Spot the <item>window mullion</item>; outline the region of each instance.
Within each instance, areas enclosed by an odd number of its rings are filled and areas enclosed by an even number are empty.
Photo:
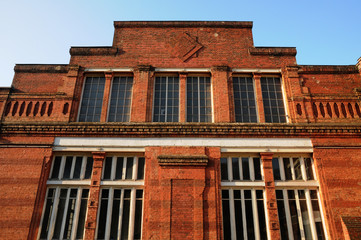
[[[61,163],[60,165],[58,178],[59,180],[63,179],[64,169],[66,160],[66,156],[62,156]]]
[[[235,216],[234,199],[233,189],[229,189],[227,190],[229,193],[229,207],[230,215],[231,233],[231,238],[232,240],[236,240],[236,233]]]
[[[110,179],[113,180],[115,179],[115,175],[117,167],[117,161],[116,156],[113,156],[112,159],[112,163],[111,174]]]
[[[293,233],[292,222],[290,212],[289,200],[288,197],[287,190],[284,189],[280,191],[283,191],[284,200],[284,206],[286,218],[288,234],[290,240],[293,240]]]
[[[284,166],[283,157],[278,157],[280,172],[280,176],[282,181],[285,181],[286,180],[285,175],[285,171]]]
[[[120,199],[119,216],[118,228],[118,232],[117,239],[120,239],[121,238],[122,224],[123,211],[124,203],[124,189],[120,189],[121,193]]]
[[[321,197],[319,191],[320,190],[317,190],[318,204],[320,209],[320,213],[322,221],[322,226],[324,230],[324,233],[326,233],[325,235],[325,239],[327,240],[328,238],[328,234],[326,232],[326,227],[325,223],[326,224],[323,213],[324,213],[323,205],[322,205],[321,201]]]
[[[241,193],[241,202],[242,208],[243,228],[244,240],[248,240],[247,231],[247,219],[246,215],[245,200],[244,190],[242,188]]]
[[[317,230],[316,230],[314,218],[312,205],[310,195],[310,193],[308,189],[307,190],[306,188],[305,193],[307,204],[307,206],[309,218],[313,239],[317,239]]]
[[[70,175],[70,179],[73,179],[74,170],[75,168],[76,156],[73,156],[71,168]]]
[[[56,218],[58,208],[60,192],[60,188],[58,187],[57,186],[54,197],[53,209],[51,214],[51,218],[49,226],[50,226],[49,228],[48,235],[47,239],[52,239],[54,231]]]
[[[129,225],[128,239],[134,239],[134,226],[135,214],[136,196],[136,190],[137,189],[133,188],[131,190],[130,208]]]
[[[232,163],[232,159],[233,158],[229,157],[227,159],[227,163],[228,179],[229,181],[233,181],[233,173],[232,169],[233,167]]]
[[[133,162],[132,176],[133,180],[136,180],[137,179],[138,169],[138,157],[134,157]]]
[[[85,177],[85,173],[87,161],[87,157],[85,156],[83,156],[82,160],[82,164],[80,178],[82,181]]]
[[[110,237],[110,230],[112,217],[113,199],[114,194],[114,190],[115,189],[111,188],[109,190],[108,200],[107,213],[106,224],[105,235],[105,239],[109,239]]]
[[[259,224],[258,213],[257,202],[256,193],[255,189],[251,189],[252,205],[254,226],[255,238],[257,240],[261,239],[260,238],[260,233]]]
[[[70,198],[70,193],[72,189],[68,187],[67,192],[65,204],[64,210],[63,217],[61,225],[60,235],[59,238],[62,239],[63,239],[65,226],[66,222],[67,215],[68,209]]]
[[[251,181],[255,181],[254,165],[253,157],[249,157],[248,160],[249,158],[249,163],[250,179]]]
[[[303,226],[304,226],[303,223],[302,213],[300,203],[298,192],[298,190],[291,190],[294,191],[295,195],[296,205],[297,209],[297,213],[298,217],[299,225],[301,235],[301,239],[303,240],[307,239],[305,237],[305,230]]]
[[[123,165],[122,174],[122,178],[120,179],[124,179],[122,180],[126,179],[126,168],[128,159],[129,158],[125,157],[123,159]]]
[[[288,158],[290,159],[290,166],[291,170],[292,180],[296,180],[295,169],[294,170],[293,158],[292,157]]]
[[[307,176],[304,162],[304,158],[302,157],[300,157],[300,161],[302,177],[304,181],[307,181]]]
[[[76,238],[76,232],[78,224],[79,214],[81,202],[82,193],[82,189],[80,188],[78,188],[75,206],[75,208],[73,220],[73,224],[71,232],[71,240],[75,240]]]
[[[243,172],[242,159],[240,156],[238,159],[239,166],[240,180],[243,180]]]

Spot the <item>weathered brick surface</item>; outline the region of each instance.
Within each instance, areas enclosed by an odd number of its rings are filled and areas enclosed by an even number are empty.
[[[2,213],[0,217],[0,239],[33,239],[37,234],[45,194],[48,166],[51,162],[53,137],[143,137],[254,138],[311,138],[314,148],[313,154],[329,239],[342,239],[347,234],[351,235],[348,224],[342,218],[361,216],[360,166],[361,70],[360,63],[356,66],[316,66],[296,65],[296,48],[268,47],[257,47],[253,46],[252,23],[248,22],[115,22],[115,31],[112,47],[73,47],[70,51],[71,57],[69,65],[16,65],[13,88],[0,88],[0,111],[1,115],[0,138],[0,209]],[[221,149],[217,147],[145,147],[146,165],[144,195],[143,239],[223,239],[220,188],[220,165]],[[174,69],[169,72],[180,77],[179,123],[152,123],[152,112],[154,80],[160,69]],[[205,74],[211,77],[212,86],[213,124],[186,123],[186,77],[191,74]],[[235,124],[232,76],[238,75],[254,76],[259,124]],[[106,123],[112,76],[125,74],[134,76],[130,123]],[[270,124],[265,122],[260,79],[264,75],[281,76],[289,124]],[[100,123],[76,123],[85,77],[97,75],[106,77],[105,93]],[[277,214],[270,157],[264,153],[267,212],[270,223],[270,235],[273,240],[278,238]],[[94,206],[88,206],[86,238],[93,238],[95,232],[99,187],[98,183],[91,186],[90,197]],[[182,160],[182,156],[207,156],[207,165],[197,164],[188,159]],[[176,161],[160,164],[158,156],[175,156]],[[93,180],[99,182],[102,163],[100,156]]]

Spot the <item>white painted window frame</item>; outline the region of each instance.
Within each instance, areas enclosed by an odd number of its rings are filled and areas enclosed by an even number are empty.
[[[107,222],[105,232],[105,239],[109,239],[110,231],[110,224],[111,214],[114,195],[114,190],[121,190],[120,210],[123,208],[124,198],[124,190],[131,190],[130,211],[129,226],[128,239],[134,239],[134,228],[135,212],[136,194],[136,190],[141,189],[143,190],[142,203],[142,210],[141,233],[143,229],[144,198],[144,180],[137,180],[138,176],[138,161],[140,157],[136,156],[131,156],[115,155],[113,156],[107,156],[112,158],[111,179],[109,180],[101,180],[100,184],[101,186],[101,190],[99,196],[99,204],[102,198],[101,194],[103,189],[109,189],[108,203],[107,214]],[[122,179],[115,179],[116,169],[116,162],[118,157],[123,157]],[[133,158],[132,179],[125,179],[126,175],[126,164],[129,158]],[[118,239],[120,239],[122,219],[122,211],[119,211],[118,234]],[[100,215],[100,205],[97,214],[97,223],[95,235],[97,238],[98,232],[98,226]],[[102,179],[104,178],[104,173],[105,169],[103,164],[102,175]],[[144,174],[146,165],[144,167]]]
[[[168,89],[169,77],[173,77],[173,78],[177,77],[178,79],[178,121],[174,121],[179,123],[180,119],[180,83],[180,79],[179,75],[174,75],[174,76],[170,74],[171,75],[163,76],[155,76],[154,80],[153,93],[153,100],[152,117],[152,122],[155,122],[154,118],[154,114],[155,104],[154,106],[155,100],[155,82],[157,77],[166,77],[166,96],[165,113],[165,121],[163,122],[167,123],[168,121],[167,117],[168,109],[167,111],[168,103]],[[160,122],[162,121],[157,121]]]
[[[52,239],[54,232],[56,220],[57,211],[60,198],[60,189],[67,189],[67,195],[66,200],[65,211],[63,217],[61,229],[60,234],[60,239],[63,239],[64,230],[65,226],[65,222],[70,198],[70,189],[77,189],[77,193],[75,210],[75,214],[73,220],[74,223],[72,227],[70,240],[76,240],[76,232],[77,228],[81,202],[82,197],[82,193],[84,189],[89,189],[90,183],[91,183],[90,179],[83,180],[84,178],[88,156],[73,155],[70,177],[70,179],[64,180],[60,180],[63,178],[64,170],[66,159],[70,155],[61,155],[61,163],[60,165],[58,179],[49,179],[47,182],[47,188],[45,202],[43,208],[37,239],[40,239],[41,230],[44,218],[47,197],[49,192],[49,188],[55,189],[54,200],[52,209],[50,213],[50,218],[49,229],[47,239]],[[76,159],[78,157],[82,157],[82,165],[81,170],[80,179],[72,180],[74,172]],[[60,156],[56,154],[53,158],[51,169],[49,177],[51,177],[54,167],[55,158]],[[85,219],[87,215],[87,211],[85,217]]]
[[[231,240],[236,240],[236,227],[235,216],[234,199],[233,190],[241,190],[241,202],[243,211],[242,212],[242,218],[244,239],[247,240],[247,220],[245,210],[245,203],[244,190],[251,190],[252,205],[255,239],[258,240],[260,239],[260,233],[258,211],[256,194],[256,190],[263,190],[263,196],[264,212],[266,224],[267,238],[270,239],[270,235],[268,219],[267,212],[266,213],[267,206],[266,201],[264,177],[263,168],[263,163],[261,157],[252,155],[234,155],[230,156],[225,156],[221,158],[227,158],[227,164],[228,180],[221,180],[221,191],[225,190],[229,191],[230,222],[231,224]],[[248,164],[249,166],[250,176],[250,180],[243,180],[242,158],[246,158],[246,156],[249,160]],[[233,180],[233,175],[232,166],[233,168],[232,159],[236,157],[238,159],[240,175],[241,180]],[[262,180],[255,180],[254,165],[253,158],[260,158],[260,164],[261,176]]]
[[[319,185],[315,171],[313,158],[310,156],[294,155],[289,156],[274,156],[274,158],[278,158],[279,167],[280,171],[280,176],[281,180],[275,180],[275,184],[276,190],[283,190],[283,199],[286,218],[288,234],[289,239],[292,240],[294,239],[293,235],[293,231],[290,213],[289,201],[288,196],[287,190],[291,190],[294,191],[295,195],[298,219],[299,225],[299,229],[301,233],[301,239],[306,240],[305,235],[301,213],[300,200],[298,194],[298,190],[302,190],[306,192],[305,193],[308,215],[310,222],[311,233],[313,239],[317,239],[317,233],[310,194],[310,190],[315,190],[317,193],[317,197],[322,223],[323,231],[326,239],[328,239],[322,205],[319,190]],[[293,158],[299,158],[301,167],[302,180],[295,180],[295,171],[293,163]],[[292,180],[286,180],[284,167],[283,160],[285,158],[289,158],[291,167]],[[313,175],[314,180],[307,180],[307,175],[305,165],[305,158],[311,159],[311,167]]]

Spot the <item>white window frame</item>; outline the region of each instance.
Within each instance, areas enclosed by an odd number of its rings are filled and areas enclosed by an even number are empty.
[[[84,91],[87,78],[90,77],[101,77],[99,78],[103,77],[105,80],[103,94],[102,103],[104,102],[105,86],[106,80],[104,75],[93,75],[95,76],[89,75],[91,76],[84,76],[83,84],[82,88],[81,97],[79,103],[78,113],[77,118],[77,122],[80,122],[80,115],[82,104],[83,99],[84,95]],[[102,113],[103,107],[103,106],[102,106],[101,111]],[[88,121],[81,121],[84,122],[90,122]],[[100,122],[101,118],[100,120],[97,122]]]
[[[212,123],[214,120],[214,113],[213,92],[212,81],[212,77],[207,75],[190,75],[186,77],[186,92],[185,96],[186,100],[185,112],[186,122],[192,123]],[[200,79],[199,78],[202,77],[209,77],[210,79],[210,89],[211,113],[211,120],[206,122],[201,122],[200,119],[200,82],[199,84]],[[198,121],[196,122],[191,121],[187,121],[188,117],[188,113],[187,109],[188,107],[187,103],[188,97],[188,90],[187,85],[188,77],[197,77],[198,91],[198,107],[197,105],[198,111]]]
[[[254,76],[248,75],[241,75],[234,73],[232,76],[232,86],[233,96],[234,114],[234,121],[238,123],[259,123],[259,117],[258,104],[256,90],[255,81],[253,77]],[[253,91],[255,104],[256,118],[256,122],[243,122],[236,121],[236,115],[235,113],[236,107],[234,95],[234,85],[233,78],[239,78],[241,77],[245,78],[250,77],[252,80]],[[247,99],[248,101],[248,96]]]
[[[113,76],[113,77],[111,81],[109,94],[109,98],[107,110],[106,121],[109,122],[110,107],[112,95],[112,91],[113,87],[114,78],[119,77],[117,78],[126,77],[132,77],[132,86],[130,99],[129,108],[129,120],[125,122],[130,122],[131,120],[132,107],[133,95],[134,77],[133,75],[125,74],[123,75],[117,75]],[[118,121],[111,121],[114,122],[120,122]],[[103,95],[103,99],[104,101],[104,97]]]
[[[281,180],[275,180],[275,190],[283,190],[283,199],[287,225],[288,235],[289,239],[293,240],[293,231],[290,213],[289,201],[287,191],[291,190],[295,192],[296,205],[299,225],[299,229],[301,234],[301,239],[306,240],[303,226],[303,222],[301,214],[300,200],[298,194],[298,190],[302,190],[305,191],[306,202],[307,204],[308,217],[310,221],[311,234],[313,239],[317,239],[317,233],[314,216],[313,215],[312,204],[310,194],[310,190],[315,190],[317,193],[317,198],[319,206],[322,223],[323,230],[325,238],[328,239],[326,228],[323,208],[320,196],[319,189],[319,184],[317,180],[317,176],[315,171],[314,162],[313,158],[311,156],[299,155],[276,155],[272,158],[278,158],[280,172],[280,176]],[[290,162],[291,168],[292,180],[286,180],[284,167],[283,160],[285,157],[293,160]],[[300,158],[300,163],[302,178],[302,180],[296,180],[294,171],[293,158]],[[305,158],[311,159],[311,167],[314,180],[307,180],[307,175],[305,165]]]
[[[255,238],[256,240],[260,239],[260,232],[258,211],[256,194],[256,190],[261,190],[263,197],[264,212],[266,228],[267,235],[267,239],[270,239],[269,225],[268,220],[266,199],[265,190],[265,186],[263,168],[263,163],[260,156],[252,155],[237,154],[237,155],[222,156],[221,158],[227,158],[227,166],[228,180],[221,180],[221,191],[228,190],[229,194],[230,219],[231,227],[231,240],[236,240],[236,225],[235,216],[234,199],[233,190],[241,190],[242,214],[243,231],[244,239],[248,240],[247,235],[247,220],[245,210],[245,203],[244,190],[251,190],[252,205],[253,217],[253,222]],[[250,180],[243,180],[242,158],[249,158],[248,167],[249,165]],[[238,164],[239,162],[240,180],[233,180],[233,169],[232,158],[236,158],[235,157],[239,159]],[[261,180],[255,180],[254,164],[253,159],[255,158],[259,158],[260,162]]]
[[[55,189],[54,197],[54,201],[52,207],[49,218],[50,220],[49,225],[49,229],[47,239],[52,239],[54,232],[56,222],[56,218],[58,206],[60,198],[60,189],[67,189],[67,195],[66,200],[65,211],[63,216],[61,229],[60,232],[60,239],[63,239],[66,218],[68,206],[70,198],[70,193],[71,189],[77,189],[77,195],[75,203],[75,214],[73,220],[74,223],[72,227],[70,240],[76,240],[76,232],[78,224],[82,195],[84,189],[89,189],[91,181],[90,179],[84,179],[87,161],[88,156],[84,155],[71,155],[73,157],[70,176],[70,179],[65,180],[61,180],[63,177],[66,158],[70,156],[70,155],[54,155],[51,167],[49,178],[47,181],[47,187],[45,200],[43,208],[42,213],[37,239],[40,239],[40,236],[42,228],[46,206],[46,202],[48,197],[49,191],[50,188]],[[78,157],[82,157],[82,165],[81,170],[80,179],[72,180],[74,172],[76,159]],[[58,179],[50,179],[54,169],[55,158],[61,156],[61,161],[59,171]],[[86,207],[85,219],[86,221],[87,213],[87,209]],[[89,192],[87,198],[89,201]],[[85,225],[83,230],[85,232]]]
[[[111,179],[109,180],[103,180],[104,176],[105,168],[103,164],[102,173],[102,179],[100,183],[99,205],[101,202],[102,197],[101,195],[103,189],[109,189],[108,203],[107,214],[107,222],[105,232],[105,239],[109,239],[110,232],[111,212],[113,207],[112,205],[114,190],[121,190],[121,201],[120,199],[121,209],[124,202],[124,190],[131,190],[130,211],[129,222],[128,239],[134,239],[134,228],[135,212],[136,194],[136,190],[143,189],[142,203],[141,230],[141,237],[142,239],[143,224],[144,202],[144,175],[142,180],[138,180],[138,162],[139,158],[145,158],[142,156],[132,156],[118,154],[120,155],[108,156],[112,158]],[[118,157],[123,157],[122,179],[115,179],[116,167],[116,162]],[[126,171],[126,163],[131,156],[133,159],[132,179],[125,179]],[[100,211],[100,204],[97,214],[97,219],[96,230],[95,235],[97,240],[99,227]],[[119,211],[118,234],[118,239],[121,233],[119,226],[121,227],[122,221],[122,215],[121,211]],[[143,174],[145,174],[145,169],[146,165],[144,160],[144,167]]]
[[[161,75],[155,76],[154,80],[153,89],[153,99],[152,118],[152,122],[162,122],[160,121],[156,121],[154,120],[155,98],[155,82],[157,77],[166,77],[166,97],[165,114],[165,123],[169,122],[168,120],[167,122],[167,117],[168,95],[168,83],[169,77],[178,78],[178,121],[173,121],[176,122],[180,122],[180,92],[180,79],[179,75],[175,75],[169,74],[167,75]]]

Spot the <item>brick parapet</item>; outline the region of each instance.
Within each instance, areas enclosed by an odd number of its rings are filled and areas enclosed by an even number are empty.
[[[178,27],[183,28],[197,28],[201,27],[224,28],[252,28],[254,22],[246,21],[209,21],[114,21],[114,28],[135,28],[139,27],[144,28],[174,28]]]

